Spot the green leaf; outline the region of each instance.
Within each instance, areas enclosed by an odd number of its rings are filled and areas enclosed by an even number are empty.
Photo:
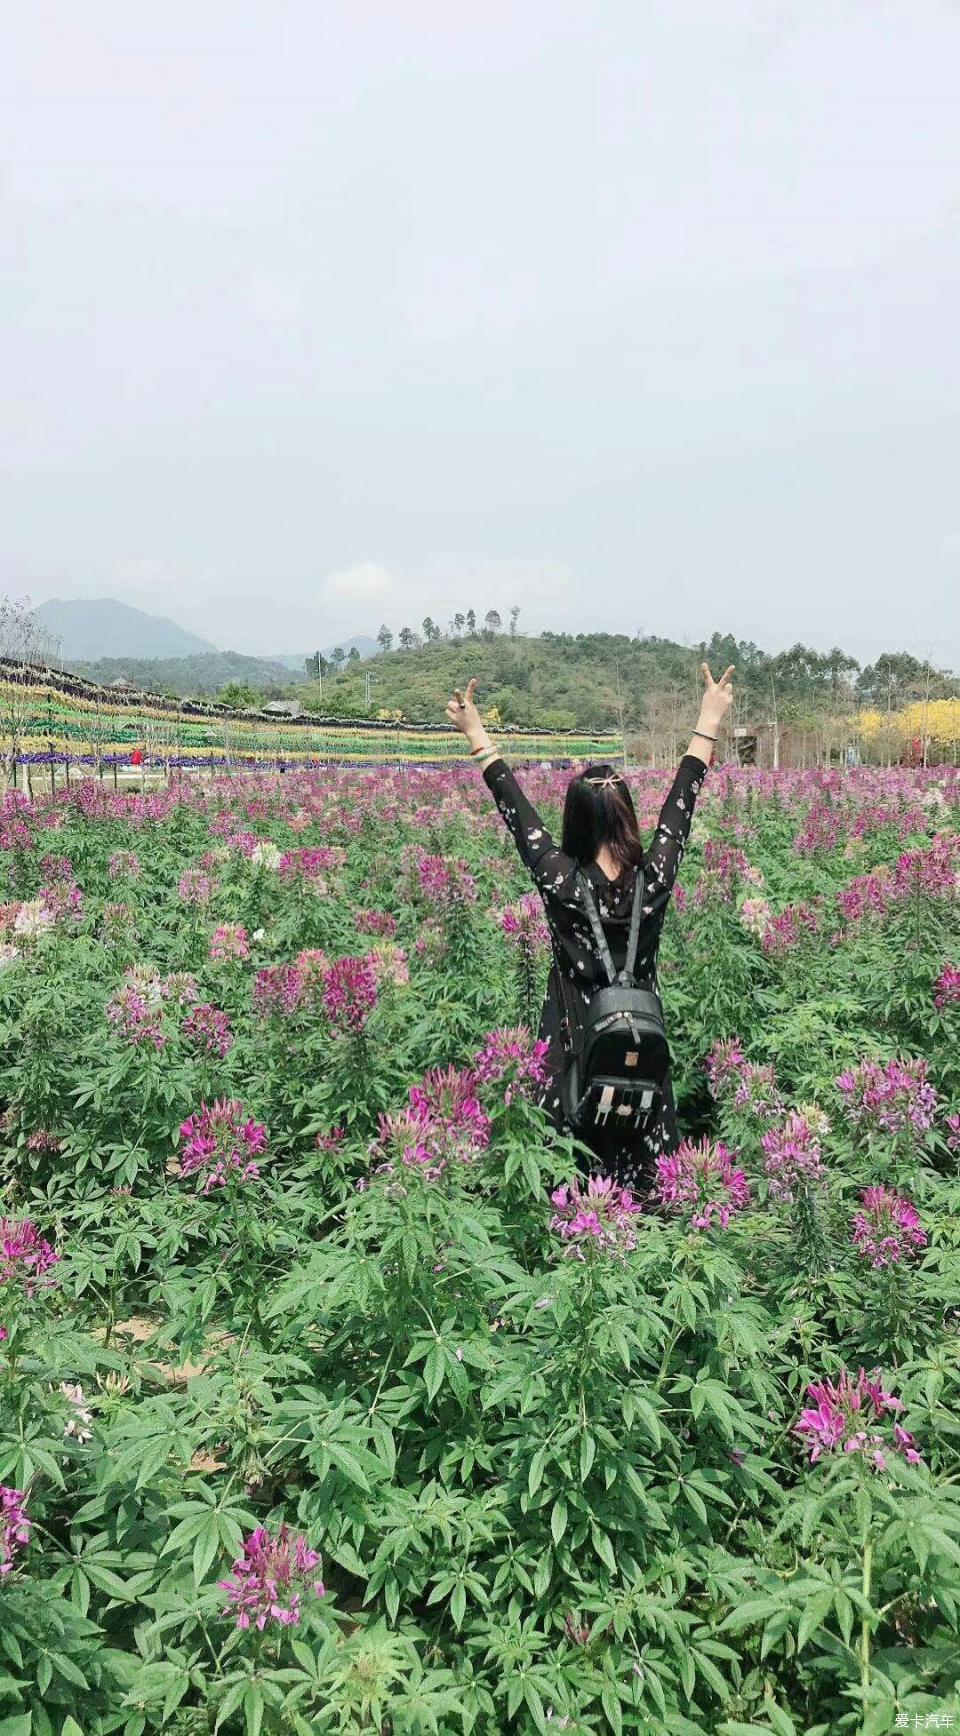
[[[360,1464],[348,1450],[337,1441],[325,1441],[325,1446],[332,1461],[353,1483],[365,1492],[370,1492],[370,1483]],[[442,1358],[441,1360],[441,1378],[442,1376]]]
[[[808,1599],[801,1613],[797,1633],[797,1649],[798,1653],[821,1624],[832,1606],[834,1593],[832,1588],[816,1593]]]
[[[568,1514],[566,1499],[561,1495],[554,1503],[551,1518],[551,1532],[553,1540],[555,1546],[559,1544],[566,1530]]]
[[[596,1441],[591,1434],[584,1432],[581,1437],[579,1458],[580,1468],[580,1480],[582,1484],[588,1477],[594,1461],[596,1452]]]

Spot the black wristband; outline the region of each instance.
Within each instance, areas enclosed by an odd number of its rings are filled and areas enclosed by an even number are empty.
[[[694,733],[696,737],[710,741],[715,743],[718,737],[707,734],[701,730],[695,729]]]

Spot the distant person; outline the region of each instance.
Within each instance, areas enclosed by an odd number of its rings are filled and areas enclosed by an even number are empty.
[[[704,662],[705,688],[696,727],[662,808],[649,850],[644,849],[629,788],[619,770],[607,764],[590,765],[568,783],[559,849],[491,741],[474,702],[475,678],[449,701],[446,715],[467,741],[542,900],[554,954],[539,1033],[547,1043],[550,1080],[543,1103],[556,1129],[570,1128],[591,1150],[602,1172],[641,1192],[653,1182],[656,1157],[674,1150],[679,1142],[668,1053],[660,1017],[656,968],[662,923],[688,837],[694,805],[710,762],[718,729],[733,699],[731,665],[716,683]],[[629,975],[642,996],[631,1002],[629,984],[613,982],[628,964],[632,928],[634,962]],[[605,1070],[591,1075],[591,1056],[605,1057]],[[628,1035],[619,1051],[610,1046],[625,1023]],[[640,1091],[638,1079],[656,1079],[654,1092]]]

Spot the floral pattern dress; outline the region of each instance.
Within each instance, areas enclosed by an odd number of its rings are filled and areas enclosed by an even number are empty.
[[[576,1019],[578,1001],[588,1006],[595,992],[608,982],[577,883],[578,870],[590,881],[615,967],[624,965],[635,881],[635,869],[612,882],[596,863],[580,866],[557,846],[507,764],[499,757],[484,770],[484,777],[543,902],[554,952],[539,1033],[549,1044],[550,1081],[543,1103],[558,1131],[564,1127],[559,1088],[572,1047],[571,1018]],[[657,959],[664,916],[685,849],[696,799],[707,771],[706,762],[688,753],[680,762],[644,861],[645,880],[635,975],[638,985],[658,992]],[[657,1156],[674,1150],[679,1141],[671,1079],[668,1071],[659,1112],[645,1129],[628,1135],[613,1126],[582,1137],[605,1174],[637,1189],[650,1185]]]

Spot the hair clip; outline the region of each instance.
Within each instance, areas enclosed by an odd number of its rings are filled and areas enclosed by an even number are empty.
[[[614,773],[601,779],[597,778],[589,778],[585,780],[592,786],[602,789],[612,788],[619,784],[623,781],[619,774]]]

